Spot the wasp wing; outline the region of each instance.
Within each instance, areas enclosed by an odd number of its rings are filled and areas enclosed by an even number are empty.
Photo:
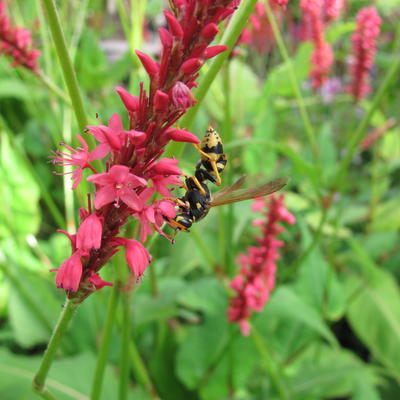
[[[247,176],[245,175],[241,177],[235,182],[231,185],[227,187],[216,192],[214,196],[213,194],[213,199],[216,198],[220,198],[229,196],[233,191],[235,191],[241,187],[245,182],[247,178]]]
[[[289,178],[283,177],[285,178],[279,178],[259,186],[246,189],[242,189],[234,190],[241,185],[237,185],[242,178],[231,186],[221,192],[217,192],[210,203],[210,207],[214,207],[233,203],[265,196],[273,193],[279,190],[287,184]],[[233,186],[233,190],[230,190]]]

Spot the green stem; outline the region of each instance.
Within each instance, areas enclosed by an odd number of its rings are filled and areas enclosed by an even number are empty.
[[[114,325],[118,295],[118,288],[115,282],[108,300],[106,315],[103,329],[102,336],[99,348],[94,377],[92,383],[91,396],[91,400],[97,400],[100,398],[103,380],[104,372],[106,366],[107,358],[108,351],[111,338],[112,329]]]
[[[290,398],[284,386],[274,361],[271,356],[268,347],[263,338],[254,326],[252,326],[251,331],[251,336],[262,358],[262,364],[271,381],[272,386],[274,387],[278,395],[281,400],[287,400]]]
[[[211,85],[226,59],[228,58],[248,19],[253,10],[258,0],[248,0],[241,3],[238,9],[233,16],[221,40],[221,44],[227,46],[228,49],[213,59],[207,73],[200,78],[199,86],[195,93],[197,104],[188,111],[178,124],[186,129],[190,129],[190,128]],[[178,158],[181,154],[184,148],[184,143],[173,142],[167,147],[167,157],[173,155]]]
[[[134,373],[137,379],[146,389],[153,397],[158,397],[155,390],[154,386],[152,383],[150,376],[144,363],[136,346],[134,341],[130,341],[129,346],[129,357],[131,362],[131,366]]]
[[[121,292],[122,302],[122,335],[121,348],[120,361],[119,400],[126,400],[128,396],[129,378],[129,355],[130,333],[130,306],[131,290]]]
[[[280,53],[288,69],[289,78],[291,82],[299,108],[300,112],[303,122],[315,159],[318,160],[319,158],[319,151],[316,142],[314,130],[310,121],[300,89],[300,86],[297,79],[293,66],[292,62],[287,50],[277,23],[268,1],[264,1],[265,9],[275,38],[277,42]]]
[[[46,11],[47,19],[52,35],[54,43],[60,63],[71,100],[80,131],[83,132],[87,125],[87,121],[82,98],[78,84],[77,78],[68,52],[64,35],[62,30],[60,20],[56,8],[54,0],[42,0]]]
[[[224,108],[224,125],[223,129],[224,133],[224,143],[229,144],[232,140],[233,132],[232,115],[231,111],[232,107],[231,90],[231,83],[230,62],[227,62],[224,69],[224,93],[225,97]],[[225,269],[230,277],[233,275],[234,271],[232,259],[233,239],[233,233],[234,219],[233,204],[229,204],[226,209],[226,219],[224,224],[226,231],[225,249],[224,258]],[[226,173],[226,185],[228,186],[233,183],[233,167],[231,162]]]
[[[334,189],[338,189],[343,181],[348,171],[350,163],[354,156],[355,152],[359,149],[359,145],[363,138],[366,130],[367,129],[375,111],[381,102],[394,78],[397,77],[400,67],[400,57],[397,57],[390,68],[377,92],[369,109],[348,142],[347,147],[347,151],[340,163],[333,187]]]
[[[34,378],[32,384],[33,391],[45,398],[53,398],[45,388],[45,384],[47,376],[62,338],[76,309],[80,303],[74,302],[68,299],[67,299],[63,307],[63,309],[55,326],[37,373]]]

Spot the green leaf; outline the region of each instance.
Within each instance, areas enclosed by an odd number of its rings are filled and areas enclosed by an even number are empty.
[[[367,385],[373,385],[376,380],[371,372],[350,352],[343,350],[333,349],[323,345],[316,345],[311,347],[304,353],[292,364],[291,369],[295,371],[290,380],[290,384],[294,400],[346,397],[352,394],[360,376],[363,376]]]
[[[347,283],[347,292],[351,299],[348,305],[347,317],[351,326],[358,336],[378,360],[384,364],[400,381],[400,294],[398,286],[392,276],[384,270],[378,268],[365,250],[355,241],[350,241],[359,271],[358,275],[349,276]]]
[[[263,315],[257,323],[261,325],[272,317],[280,317],[280,319],[288,319],[299,322],[303,324],[323,337],[334,346],[336,346],[337,342],[335,337],[315,310],[304,301],[302,297],[295,293],[292,288],[285,286],[280,286],[273,294],[270,300],[262,314]]]
[[[8,138],[5,134],[1,134],[1,150],[0,171],[2,184],[0,187],[0,195],[2,199],[2,206],[0,209],[0,237],[7,237],[11,235],[22,236],[36,233],[39,227],[40,219],[40,213],[38,204],[40,191],[33,177],[26,166],[24,161],[12,147]]]
[[[39,89],[38,90],[38,86],[33,86],[26,83],[20,80],[7,77],[6,79],[0,79],[0,98],[15,98],[20,100],[27,101],[32,98],[32,91],[34,91],[36,99],[42,96],[45,93]]]
[[[213,312],[205,314],[204,319],[200,325],[188,328],[183,341],[180,345],[177,355],[177,365],[176,370],[178,375],[181,380],[188,388],[193,389],[197,387],[204,377],[207,372],[207,370],[218,357],[226,345],[228,340],[228,324],[226,314],[227,301],[221,303],[221,305],[218,310],[213,310]],[[220,287],[221,294],[225,292]]]
[[[289,66],[283,63],[270,71],[264,87],[264,96],[267,93],[280,96],[294,96],[295,92],[290,79],[288,78],[289,74]],[[301,82],[308,77],[310,65],[310,58],[312,50],[312,45],[309,43],[302,43],[293,59],[291,60],[293,69],[298,82]]]
[[[60,400],[88,400],[90,391],[91,380],[95,366],[96,359],[93,354],[86,353],[72,358],[67,358],[60,360],[56,360],[53,364],[46,384],[49,390]],[[0,398],[6,400],[13,400],[17,399],[26,400],[30,400],[36,398],[31,388],[31,383],[34,375],[39,365],[40,357],[32,357],[18,356],[0,348]],[[118,382],[111,367],[107,367],[105,374],[101,399],[113,399],[117,390]],[[135,397],[129,399],[145,399],[145,397]]]

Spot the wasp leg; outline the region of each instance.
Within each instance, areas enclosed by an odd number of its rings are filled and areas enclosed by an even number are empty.
[[[161,199],[164,200],[171,201],[175,203],[179,206],[184,208],[188,208],[188,205],[184,202],[181,200],[177,198],[169,197],[168,197]]]
[[[192,144],[201,155],[209,160],[210,164],[215,175],[216,180],[215,184],[218,186],[220,186],[222,182],[219,172],[218,173],[217,163],[212,157],[201,149],[198,144]]]
[[[206,192],[205,190],[199,181],[195,176],[184,174],[184,176],[192,180],[198,188],[202,195],[206,196]]]

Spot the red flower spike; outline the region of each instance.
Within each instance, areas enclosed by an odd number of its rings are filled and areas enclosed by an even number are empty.
[[[159,72],[159,68],[156,62],[151,59],[148,55],[138,50],[135,51],[135,52],[139,58],[143,66],[150,77],[151,77],[155,76]]]
[[[241,331],[244,336],[248,336],[250,332],[250,327],[249,320],[254,310],[260,312],[269,298],[270,293],[275,285],[275,278],[277,266],[276,262],[279,258],[278,250],[284,243],[274,237],[284,230],[277,223],[284,222],[291,224],[295,224],[295,217],[284,207],[283,200],[283,195],[278,198],[272,196],[268,202],[262,199],[256,199],[251,209],[259,211],[265,207],[264,217],[263,221],[257,218],[252,224],[261,228],[261,236],[256,239],[258,246],[250,246],[245,254],[241,254],[238,258],[238,261],[241,266],[239,274],[231,281],[230,286],[236,294],[231,298],[228,313],[229,321],[238,323]]]
[[[19,27],[13,27],[6,13],[6,6],[4,2],[0,0],[0,55],[4,54],[11,57],[13,61],[11,65],[14,67],[21,66],[37,74],[39,68],[36,61],[40,54],[40,53],[37,49],[32,49],[32,45],[31,32],[25,28]]]
[[[348,89],[349,93],[351,93],[356,101],[358,101],[366,96],[370,91],[369,77],[368,74],[373,65],[376,52],[376,40],[379,36],[380,32],[380,27],[382,20],[374,7],[369,7],[361,10],[358,14],[356,18],[357,25],[356,30],[352,36],[352,51],[353,61],[351,67],[352,82]]]
[[[164,12],[168,25],[173,36],[179,38],[183,37],[183,30],[180,24],[173,14],[171,13],[167,10],[164,11]]]
[[[125,128],[120,117],[114,113],[106,125],[90,126],[89,131],[100,144],[90,153],[87,146],[67,155],[69,163],[77,166],[77,182],[81,179],[82,168],[87,168],[94,173],[88,179],[95,191],[93,208],[89,197],[88,211],[81,212],[82,222],[77,235],[71,236],[72,255],[58,270],[57,285],[66,288],[68,297],[82,300],[95,290],[109,284],[99,277],[98,272],[118,250],[121,245],[126,248],[127,261],[136,276],[142,275],[150,260],[149,254],[138,241],[116,238],[126,222],[132,218],[138,220],[140,228],[140,241],[156,231],[165,236],[161,228],[165,221],[165,217],[172,218],[176,215],[176,203],[166,200],[154,201],[152,197],[155,193],[170,197],[170,185],[181,187],[180,172],[175,159],[160,160],[166,144],[171,140],[199,143],[199,139],[192,132],[172,127],[195,101],[190,89],[197,86],[198,70],[203,64],[205,57],[211,57],[219,52],[218,47],[207,49],[218,31],[216,24],[233,11],[239,1],[221,0],[214,2],[199,0],[171,0],[173,13],[167,12],[168,29],[160,28],[159,32],[162,45],[160,63],[156,62],[146,54],[137,51],[138,56],[150,78],[150,86],[148,91],[141,82],[138,97],[133,96],[121,87],[115,88],[128,113],[129,123]],[[109,156],[105,161],[105,170],[98,174],[90,164],[90,157],[95,158]],[[57,161],[65,162],[65,156],[56,153]],[[76,236],[79,237],[79,249],[75,248]]]

